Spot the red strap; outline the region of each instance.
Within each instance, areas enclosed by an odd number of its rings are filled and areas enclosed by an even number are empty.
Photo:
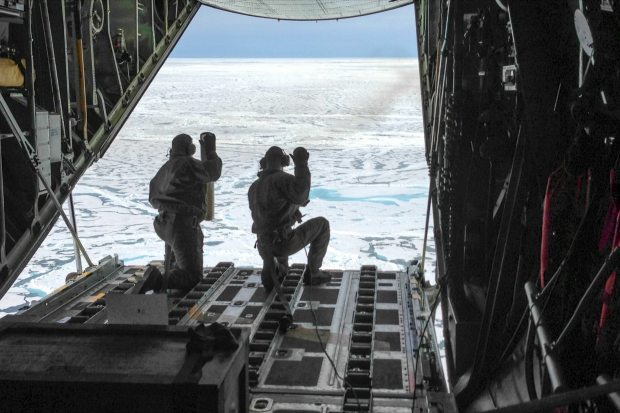
[[[602,298],[602,305],[600,318],[598,327],[597,336],[597,342],[599,341],[603,330],[605,326],[610,314],[610,310],[609,305],[614,294],[617,276],[615,271],[609,277],[606,282],[605,287]]]
[[[575,194],[575,201],[579,201],[581,195],[583,183],[583,175],[579,175],[577,179]]]
[[[592,170],[588,169],[587,175],[586,194],[585,203],[585,207],[586,211],[589,209],[590,201],[591,188],[592,178]]]
[[[616,226],[616,218],[619,211],[619,206],[610,195],[610,201],[606,218],[603,227],[599,241],[598,247],[600,252],[602,252],[606,249],[612,235]],[[615,169],[611,169],[610,174],[610,192],[614,188],[616,180],[616,174]]]
[[[552,203],[557,186],[556,178],[560,171],[560,169],[549,176],[544,200],[543,209],[542,234],[541,241],[540,272],[540,276],[541,288],[543,288],[545,284],[545,274],[549,264],[549,250],[550,236],[552,231],[551,226],[551,215]]]
[[[618,211],[616,207],[612,201],[610,203],[607,214],[603,227],[599,241],[598,247],[600,252],[602,252],[606,249],[610,239],[615,227]]]
[[[603,329],[610,315],[610,304],[616,290],[616,285],[617,275],[615,270],[607,279],[603,293],[602,300],[601,316],[600,317],[597,335],[597,341],[599,340]],[[613,244],[613,251],[620,246],[620,213],[617,213],[615,218],[616,222]]]

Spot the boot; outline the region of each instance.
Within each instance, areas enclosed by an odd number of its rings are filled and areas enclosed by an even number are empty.
[[[145,267],[142,284],[139,288],[139,293],[143,294],[148,291],[153,291],[157,293],[162,289],[164,282],[164,278],[158,268],[150,264]]]
[[[312,273],[307,265],[303,275],[303,280],[305,285],[318,285],[326,283],[331,281],[331,275],[324,271],[318,270]]]
[[[229,352],[233,351],[237,349],[239,345],[235,337],[230,330],[230,329],[216,322],[214,322],[206,328],[209,332],[209,334],[213,336],[215,340],[215,350]]]
[[[277,274],[278,280],[281,284],[288,273],[288,267],[286,264],[278,262],[277,258],[274,258],[276,274]]]
[[[273,280],[271,274],[272,271],[275,271],[275,269],[267,264],[268,260],[265,260],[263,264],[263,268],[261,271],[261,281],[263,286],[268,293],[272,291],[274,286]]]

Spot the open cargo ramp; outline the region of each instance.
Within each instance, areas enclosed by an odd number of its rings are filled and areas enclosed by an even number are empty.
[[[420,281],[404,272],[380,271],[374,266],[363,266],[358,270],[331,270],[332,282],[319,286],[305,286],[302,281],[303,265],[293,264],[283,282],[284,293],[291,299],[297,328],[283,334],[278,329],[278,322],[285,311],[272,292],[267,294],[261,283],[260,269],[235,267],[232,262],[222,262],[204,270],[204,278],[186,294],[171,293],[168,297],[168,325],[188,327],[216,322],[249,332],[249,351],[247,363],[250,396],[249,401],[250,411],[279,412],[323,412],[346,411],[411,412],[416,376],[419,384],[415,404],[424,410],[454,412],[453,400],[447,393],[441,367],[441,361],[432,325],[424,331],[424,342],[419,340],[430,312],[429,304]],[[1,320],[0,326],[18,322],[64,325],[99,325],[108,323],[106,301],[113,294],[131,295],[145,268],[138,266],[125,266],[114,258],[108,258],[100,263],[88,276],[79,279],[21,313]],[[327,355],[334,363],[340,376],[349,384],[344,386],[332,367]],[[163,266],[162,262],[151,263]]]

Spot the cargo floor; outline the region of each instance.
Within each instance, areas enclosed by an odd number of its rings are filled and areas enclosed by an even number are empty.
[[[215,322],[249,331],[249,347],[248,370],[251,396],[250,411],[307,411],[364,410],[372,406],[372,411],[411,411],[418,337],[428,312],[425,296],[416,279],[403,272],[383,272],[372,266],[364,266],[357,270],[328,270],[332,276],[331,282],[318,286],[306,286],[302,281],[303,265],[293,264],[281,285],[293,308],[295,328],[285,333],[278,331],[278,323],[285,310],[275,297],[275,292],[267,293],[261,283],[260,269],[235,267],[233,263],[224,262],[204,269],[204,278],[190,291],[184,294],[173,291],[168,294],[168,325],[185,326]],[[19,322],[82,324],[108,324],[106,297],[110,294],[132,294],[137,281],[141,279],[144,268],[140,266],[125,266],[115,258],[104,261],[89,275],[69,284],[41,302],[11,319]],[[437,374],[419,370],[418,378]],[[156,265],[163,266],[163,262],[152,262]]]

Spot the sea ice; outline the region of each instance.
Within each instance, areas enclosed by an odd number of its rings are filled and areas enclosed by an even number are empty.
[[[156,213],[148,203],[148,183],[166,157],[171,138],[183,131],[197,138],[200,132],[209,130],[217,134],[217,148],[224,164],[222,178],[215,184],[215,220],[201,224],[205,235],[205,266],[211,266],[220,261],[232,261],[238,266],[260,266],[261,262],[255,249],[246,191],[256,175],[259,160],[270,145],[279,145],[290,153],[298,145],[309,149],[313,188],[310,203],[303,211],[307,218],[323,215],[331,221],[332,236],[324,268],[354,269],[371,263],[384,270],[402,270],[406,262],[422,255],[428,183],[422,128],[421,103],[417,62],[411,59],[325,60],[248,60],[172,59],[166,63],[105,156],[90,168],[74,191],[78,231],[91,258],[95,261],[115,253],[128,264],[147,264],[150,260],[163,258],[163,244],[153,232],[152,221]],[[9,292],[0,302],[0,315],[13,312],[63,285],[66,274],[75,270],[73,244],[63,222],[59,221]],[[434,248],[428,248],[427,271],[431,280],[434,270]],[[291,262],[305,262],[304,251],[292,257]]]

